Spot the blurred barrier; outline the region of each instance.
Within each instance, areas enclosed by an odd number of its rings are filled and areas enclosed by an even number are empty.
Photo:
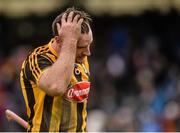
[[[180,1],[178,0],[55,0],[51,1],[47,0],[28,0],[24,1],[14,0],[1,0],[0,3],[0,12],[1,12],[7,16],[12,17],[22,17],[27,16],[31,14],[44,15],[56,10],[64,7],[68,5],[70,5],[78,7],[82,7],[86,8],[89,12],[95,15],[102,15],[105,13],[113,16],[129,14],[127,15],[137,15],[141,14],[145,11],[148,11],[157,10],[162,13],[168,13],[171,9],[175,9],[180,12]]]

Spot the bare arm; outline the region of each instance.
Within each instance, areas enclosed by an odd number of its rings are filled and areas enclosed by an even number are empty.
[[[59,55],[59,57],[56,62],[43,73],[39,80],[39,87],[43,90],[48,94],[54,96],[63,94],[66,90],[71,78],[74,66],[76,54],[76,51],[77,43],[81,33],[81,26],[83,19],[80,19],[78,22],[79,15],[76,15],[73,20],[73,17],[72,19],[73,13],[72,11],[68,16],[67,21],[66,20],[66,14],[63,15],[61,22],[61,28],[59,24],[57,24],[58,33],[60,37],[62,40],[61,45],[61,49]]]

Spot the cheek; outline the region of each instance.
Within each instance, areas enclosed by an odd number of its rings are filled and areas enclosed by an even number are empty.
[[[82,50],[81,49],[77,49],[76,54],[78,56],[80,56],[82,52]]]

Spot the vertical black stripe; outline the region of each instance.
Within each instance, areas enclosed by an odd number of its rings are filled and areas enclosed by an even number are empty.
[[[24,73],[23,74],[23,78],[22,76],[25,88],[28,101],[28,105],[30,109],[31,113],[30,112],[30,117],[28,119],[28,123],[30,124],[30,128],[29,130],[30,132],[33,126],[33,123],[32,122],[35,112],[34,113],[34,108],[33,108],[35,104],[35,100],[32,86],[30,82],[26,79]]]
[[[85,73],[88,77],[90,77],[90,73],[89,73],[87,68],[86,68],[85,64],[83,64],[81,65]]]
[[[33,81],[34,82],[35,82],[35,78],[32,74],[32,70],[31,72],[30,67],[29,58],[27,58],[27,61],[26,59],[24,66],[25,64],[24,72],[23,70],[24,74],[23,72],[25,78],[26,78]]]
[[[34,66],[36,71],[39,76],[40,72],[37,67],[36,61],[37,59],[37,55],[33,55]]]
[[[76,132],[82,132],[82,128],[81,130],[82,126],[83,118],[82,114],[84,103],[77,103],[77,127]]]
[[[51,60],[47,59],[48,58],[43,55],[37,55],[38,61],[38,66],[40,69],[41,70],[42,70],[47,67],[52,65],[52,64]]]
[[[33,57],[32,56],[34,55],[31,55],[30,58],[30,66],[31,64],[30,70],[32,68],[31,72],[36,76],[35,78],[39,77],[38,76],[34,70],[35,66],[33,66],[32,62],[33,64]]]
[[[52,113],[52,109],[53,101],[54,97],[53,97],[46,95],[44,101],[43,111],[42,116],[41,124],[40,128],[40,132],[48,132],[49,130],[50,122]]]
[[[69,100],[63,99],[62,104],[62,113],[61,118],[60,129],[59,127],[60,132],[67,132],[69,127],[71,115],[71,102],[67,101]]]
[[[90,74],[88,73],[85,74],[89,77],[90,77]]]
[[[90,74],[86,68],[85,66],[86,65],[82,66],[85,73],[88,78],[88,81],[90,81]]]

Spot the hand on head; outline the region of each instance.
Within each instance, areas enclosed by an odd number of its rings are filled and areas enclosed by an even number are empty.
[[[61,26],[58,22],[57,25],[57,29],[59,37],[64,40],[64,39],[68,39],[76,41],[78,41],[80,37],[81,33],[81,27],[83,20],[84,19],[79,17],[81,16],[78,14],[77,13],[74,17],[74,13],[72,10],[69,14],[65,13],[63,15],[61,19]]]

